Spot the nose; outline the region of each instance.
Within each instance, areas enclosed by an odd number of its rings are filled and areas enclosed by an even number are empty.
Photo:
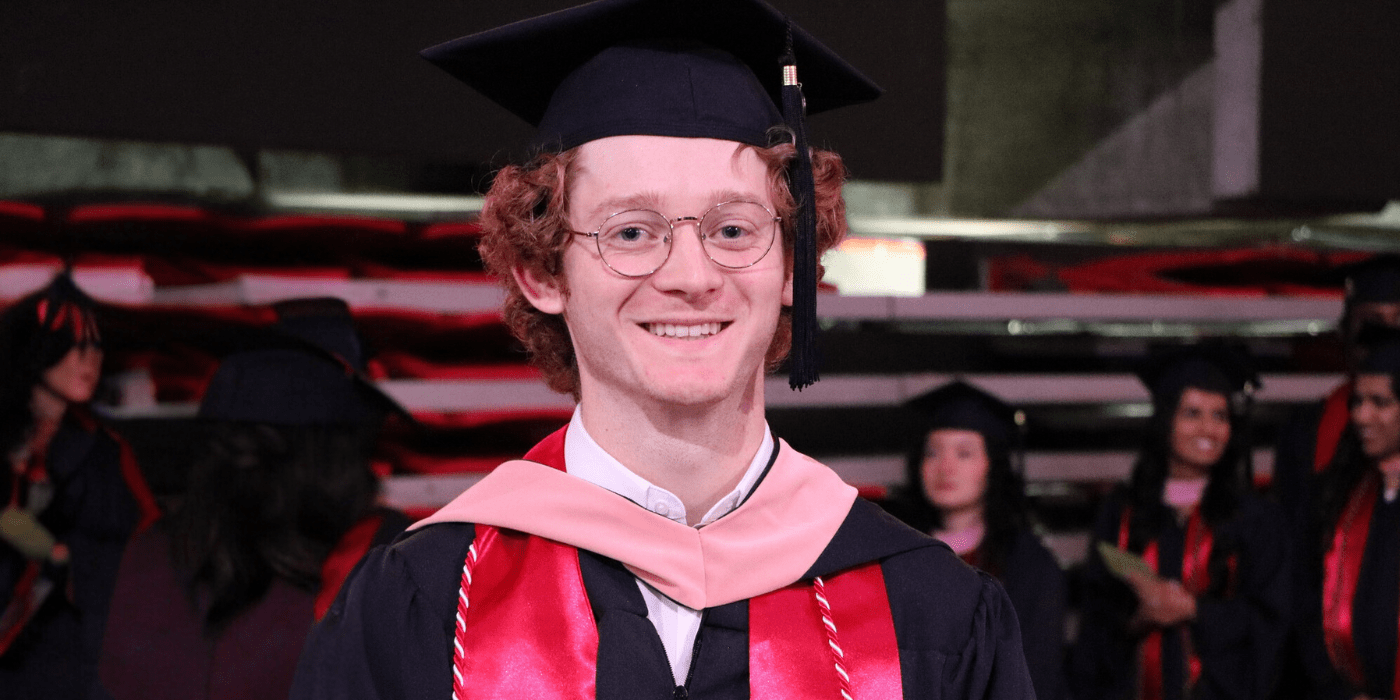
[[[723,273],[717,264],[710,260],[699,237],[699,220],[692,217],[684,217],[673,222],[671,251],[667,259],[657,271],[649,278],[653,284],[663,291],[676,292],[688,297],[702,296],[718,288],[723,283]]]

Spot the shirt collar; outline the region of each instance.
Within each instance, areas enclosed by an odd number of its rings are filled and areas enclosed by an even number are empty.
[[[598,445],[585,428],[581,416],[581,406],[576,408],[565,436],[565,460],[568,473],[626,498],[661,516],[684,524],[687,520],[684,504],[674,494],[649,482],[624,466]],[[716,520],[737,508],[753,489],[770,460],[775,444],[765,421],[762,442],[736,488],[716,503],[699,522],[704,525]]]

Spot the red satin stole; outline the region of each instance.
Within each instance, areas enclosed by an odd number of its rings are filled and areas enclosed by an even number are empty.
[[[1352,495],[1334,530],[1331,544],[1324,558],[1323,605],[1323,632],[1327,650],[1334,667],[1354,685],[1361,687],[1365,685],[1362,663],[1355,647],[1353,609],[1356,590],[1359,580],[1375,504],[1380,494],[1380,478],[1371,471],[1363,479]],[[1400,698],[1400,649],[1397,649],[1396,675],[1392,682],[1392,696]]]
[[[381,514],[371,514],[357,522],[341,538],[323,563],[321,570],[321,585],[314,604],[314,619],[318,621],[322,619],[333,603],[347,577],[372,546],[374,537],[384,520]]]
[[[1202,664],[1192,645],[1188,627],[1184,625],[1172,630],[1155,629],[1145,637],[1139,648],[1140,676],[1140,699],[1145,700],[1162,700],[1164,683],[1162,659],[1164,633],[1169,632],[1180,635],[1187,665],[1186,691],[1198,681],[1202,671]],[[1182,585],[1190,594],[1199,595],[1210,586],[1208,564],[1213,546],[1213,536],[1197,507],[1187,520],[1182,567]],[[1118,543],[1119,548],[1127,552],[1129,543],[1131,508],[1125,507],[1121,516]],[[1142,554],[1144,560],[1157,572],[1161,571],[1158,543],[1154,540],[1148,543]]]
[[[1314,473],[1321,472],[1331,462],[1349,419],[1349,404],[1351,396],[1352,382],[1346,382],[1333,390],[1326,398],[1317,430],[1314,459]]]
[[[575,548],[521,532],[477,525],[473,551],[466,560],[459,594],[454,666],[454,697],[458,700],[497,698],[591,699],[596,693],[598,635]],[[854,698],[894,698],[902,695],[898,647],[880,562],[872,562],[824,579],[831,625],[826,624],[811,581],[803,581],[749,600],[749,664],[751,697],[770,699],[840,698],[840,691],[848,688]],[[525,458],[562,469],[564,439],[562,429],[533,448]]]
[[[826,626],[812,583],[805,580],[749,601],[750,698],[839,698],[846,688],[852,698],[902,698],[902,686],[897,643],[881,567],[876,561],[824,579],[825,594],[830,604],[831,629]],[[843,681],[843,670],[850,682]]]
[[[589,698],[595,695],[598,635],[574,548],[528,534],[477,525],[474,563],[468,558],[469,573],[459,596],[454,675],[457,700],[496,698]],[[840,689],[849,688],[852,698],[890,698],[902,695],[898,648],[881,567],[876,561],[824,579],[832,626],[826,624],[811,582],[801,581],[749,601],[749,662],[751,698],[840,698]]]
[[[122,436],[104,424],[97,421],[85,406],[75,406],[72,412],[76,423],[84,430],[90,432],[100,430],[115,442],[119,449],[120,470],[131,495],[136,502],[139,510],[135,531],[139,533],[144,531],[160,517],[160,509],[137,461],[134,451]]]

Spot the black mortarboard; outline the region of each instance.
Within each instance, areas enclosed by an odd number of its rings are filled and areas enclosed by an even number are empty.
[[[924,419],[921,425],[925,431],[947,428],[971,430],[978,432],[987,440],[1009,448],[1019,443],[1017,439],[1022,421],[1020,412],[992,394],[961,381],[953,381],[905,402],[906,407],[918,412]]]
[[[803,115],[872,100],[880,94],[879,87],[763,0],[599,0],[468,36],[423,50],[424,57],[539,129],[534,143],[550,150],[564,150],[607,136],[636,135],[718,138],[764,147],[774,144],[773,127],[786,125],[799,153],[788,177],[798,205],[794,259],[792,385],[797,389],[816,381],[815,334],[816,271],[814,190]]]
[[[263,346],[226,355],[207,388],[199,412],[200,418],[288,425],[366,424],[376,422],[389,410],[407,416],[408,412],[375,385],[365,372],[365,362],[348,307],[339,299],[297,299],[275,305],[279,318],[276,330],[252,343]]]
[[[1139,378],[1152,394],[1154,403],[1161,405],[1176,401],[1183,389],[1192,387],[1231,397],[1247,390],[1251,392],[1261,385],[1248,353],[1242,348],[1222,343],[1211,342],[1175,348],[1152,354],[1138,371]]]
[[[1382,253],[1344,268],[1346,301],[1349,304],[1371,302],[1400,302],[1400,255]]]
[[[764,147],[771,145],[768,130],[783,123],[781,92],[788,20],[781,12],[759,0],[600,0],[459,38],[424,50],[422,56],[540,130],[536,144],[562,151],[605,136],[636,134],[720,138]],[[875,99],[881,89],[800,27],[792,26],[792,48],[801,76],[808,114]]]
[[[1357,342],[1364,350],[1357,370],[1362,373],[1381,373],[1400,375],[1400,328],[1379,324],[1364,324],[1357,334]]]

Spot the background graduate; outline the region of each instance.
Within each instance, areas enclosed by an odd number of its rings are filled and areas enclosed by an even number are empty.
[[[1316,552],[1316,533],[1318,475],[1332,462],[1350,418],[1353,383],[1351,377],[1365,355],[1367,344],[1357,340],[1363,328],[1400,326],[1400,255],[1381,254],[1345,268],[1345,288],[1344,309],[1338,325],[1348,378],[1320,400],[1294,409],[1280,430],[1276,447],[1271,492],[1284,508],[1295,553],[1294,590],[1300,594],[1314,585],[1318,569],[1317,557],[1304,552]],[[1310,682],[1302,669],[1316,667],[1321,662],[1314,658],[1305,659],[1300,640],[1291,635],[1286,650],[1281,687],[1294,691],[1292,697]]]
[[[879,89],[777,11],[756,0],[603,0],[455,40],[425,52],[434,62],[538,127],[539,159],[497,173],[482,212],[482,257],[506,285],[505,319],[553,388],[580,399],[572,421],[517,461],[507,462],[395,543],[370,554],[313,633],[298,670],[293,698],[529,697],[534,698],[1031,698],[1014,611],[998,583],[961,563],[947,547],[898,523],[820,464],[773,436],[765,418],[765,373],[793,350],[796,386],[814,381],[816,259],[845,234],[841,159],[805,145],[802,106],[813,112],[871,99]]]
[[[1300,646],[1311,683],[1311,698],[1400,698],[1400,676],[1397,672],[1397,622],[1400,618],[1400,456],[1400,383],[1400,342],[1394,329],[1385,329],[1359,366],[1352,385],[1350,419],[1330,465],[1314,481],[1317,507],[1305,570],[1311,573],[1301,591],[1299,608],[1307,615],[1300,627]]]
[[[906,486],[888,508],[911,526],[946,542],[965,561],[996,576],[1004,586],[1017,613],[1030,674],[1039,700],[1054,700],[1064,695],[1065,610],[1067,595],[1066,576],[1032,529],[1022,476],[1016,465],[1020,449],[1020,413],[996,397],[959,380],[940,387],[910,401],[907,406],[917,413],[921,429],[906,455]]]
[[[6,467],[0,486],[0,697],[8,698],[86,698],[95,675],[106,615],[120,556],[128,537],[158,518],[157,506],[129,448],[117,434],[104,427],[87,407],[101,380],[103,354],[94,301],[80,290],[67,272],[58,275],[46,288],[14,302],[0,318],[0,451]]]
[[[192,466],[186,491],[167,519],[131,541],[122,559],[100,665],[103,696],[124,700],[207,698],[284,698],[289,692],[295,665],[313,621],[329,607],[345,577],[371,546],[388,542],[409,524],[406,515],[377,505],[378,480],[368,464],[380,421],[397,406],[364,376],[364,356],[347,307],[338,298],[281,302],[277,331],[224,358],[205,392],[198,416],[207,423],[208,442]]]
[[[1265,698],[1277,674],[1277,658],[1289,620],[1290,592],[1287,539],[1277,507],[1253,493],[1246,467],[1241,392],[1256,380],[1243,355],[1218,346],[1196,346],[1156,356],[1140,375],[1152,394],[1154,412],[1129,484],[1112,494],[1102,507],[1095,526],[1096,548],[1085,571],[1081,628],[1072,656],[1071,683],[1077,697],[1102,699]],[[1137,569],[1111,554],[1126,551],[1140,558]]]

